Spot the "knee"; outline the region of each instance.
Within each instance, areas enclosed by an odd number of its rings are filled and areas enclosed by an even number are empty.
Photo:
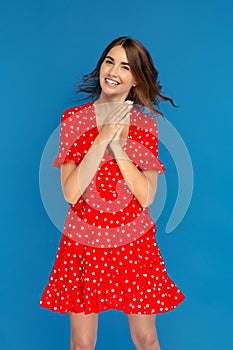
[[[94,350],[96,343],[96,338],[87,337],[83,336],[78,336],[80,337],[71,337],[71,350]]]
[[[157,335],[155,332],[141,332],[137,333],[131,333],[132,340],[135,345],[137,349],[147,349],[160,350],[160,348]]]

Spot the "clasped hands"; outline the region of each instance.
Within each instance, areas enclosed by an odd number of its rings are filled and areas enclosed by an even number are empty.
[[[102,141],[106,143],[106,149],[109,154],[115,157],[121,152],[125,144],[128,135],[129,127],[129,114],[132,107],[133,103],[132,101],[126,101],[123,103],[118,103],[116,107],[114,107],[110,112],[106,110],[107,114],[104,118],[102,123],[99,129],[99,135]],[[107,110],[107,105],[106,108]]]

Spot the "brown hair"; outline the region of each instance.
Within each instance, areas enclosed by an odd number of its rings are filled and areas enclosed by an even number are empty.
[[[153,113],[163,114],[154,107],[159,105],[159,101],[164,100],[169,101],[175,108],[176,106],[171,98],[164,96],[161,92],[161,86],[158,80],[158,72],[154,65],[153,61],[149,52],[140,42],[132,38],[126,37],[121,37],[114,40],[105,48],[95,68],[91,73],[84,76],[77,92],[83,92],[88,93],[90,98],[95,98],[99,97],[101,90],[99,79],[100,68],[108,53],[114,46],[120,45],[125,49],[129,64],[133,75],[136,79],[137,83],[136,87],[132,87],[127,97],[128,100],[132,100],[135,104],[145,106]]]

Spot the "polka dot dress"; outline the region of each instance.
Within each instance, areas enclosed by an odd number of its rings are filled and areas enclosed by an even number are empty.
[[[122,176],[116,161],[106,151],[94,178],[76,204],[70,204],[62,236],[53,268],[48,283],[43,292],[40,303],[41,306],[61,313],[74,312],[95,313],[111,309],[121,310],[127,314],[154,314],[167,312],[173,309],[184,300],[184,295],[169,277],[155,238],[156,230],[155,224],[151,217],[149,208],[143,208],[130,191]],[[57,167],[69,160],[79,164],[94,141],[98,133],[93,102],[82,106],[69,109],[62,115],[59,153],[54,162]],[[130,111],[130,125],[128,135],[124,149],[131,160],[139,170],[155,169],[162,174],[165,166],[158,160],[158,141],[156,124],[154,119],[134,108]]]

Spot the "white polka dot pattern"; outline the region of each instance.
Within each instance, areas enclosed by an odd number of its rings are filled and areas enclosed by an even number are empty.
[[[121,310],[125,313],[148,314],[163,313],[173,309],[184,300],[184,296],[168,276],[166,270],[164,263],[154,237],[155,229],[150,229],[152,230],[136,241],[120,247],[111,249],[92,248],[73,241],[63,235],[54,266],[50,279],[43,293],[41,300],[41,306],[62,313],[66,313],[71,311],[76,313],[83,312],[87,314],[94,312],[99,312],[111,309]]]
[[[161,255],[155,239],[156,227],[148,208],[143,208],[129,190],[115,161],[106,152],[95,177],[86,190],[85,195],[81,197],[75,205],[70,205],[67,216],[63,233],[54,265],[47,285],[41,297],[41,306],[60,313],[75,312],[83,312],[87,314],[112,309],[118,309],[126,313],[147,314],[163,313],[173,309],[184,300],[184,296],[168,275]],[[96,126],[93,102],[80,107],[68,109],[62,117],[59,153],[54,162],[57,167],[68,160],[72,160],[78,164],[82,159],[97,135],[98,131]],[[130,158],[139,169],[155,169],[161,173],[165,170],[158,158],[158,145],[157,130],[155,121],[137,110],[133,110],[130,117],[130,127],[125,149]]]
[[[110,157],[106,151],[94,178],[83,195],[76,204],[70,206],[66,220],[64,230],[64,234],[76,241],[83,244],[97,247],[106,248],[114,247],[132,242],[147,232],[154,224],[150,216],[150,212],[149,208],[143,208],[129,189],[127,184],[124,180],[115,159]],[[58,167],[63,163],[71,159],[78,164],[82,159],[98,134],[94,107],[92,102],[83,106],[66,110],[62,117],[62,121],[60,139],[60,151],[53,164]],[[164,170],[164,166],[158,159],[158,141],[156,124],[154,119],[134,108],[131,110],[129,134],[124,148],[130,158],[139,169],[155,169],[161,174]]]

